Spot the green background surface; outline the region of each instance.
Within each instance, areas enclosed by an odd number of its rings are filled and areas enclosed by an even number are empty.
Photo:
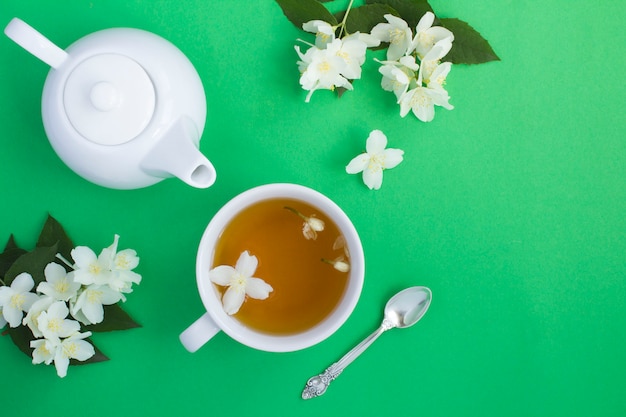
[[[502,61],[476,66],[454,66],[447,82],[454,111],[438,110],[434,121],[426,125],[413,117],[401,118],[392,94],[382,91],[374,53],[369,51],[363,77],[340,100],[328,91],[316,92],[308,105],[300,88],[293,46],[298,38],[312,39],[289,24],[274,0],[226,1],[0,0],[0,26],[18,15],[63,48],[91,31],[124,25],[154,32],[176,44],[196,66],[207,92],[208,115],[201,148],[218,170],[216,185],[201,191],[172,178],[145,189],[122,191],[97,187],[74,174],[56,156],[45,137],[40,114],[41,91],[49,67],[0,35],[0,185],[0,244],[13,233],[19,245],[31,249],[48,213],[60,220],[75,243],[98,250],[110,244],[115,233],[121,234],[120,247],[137,249],[143,281],[123,306],[143,327],[139,329],[94,335],[94,342],[112,359],[107,362],[71,368],[66,379],[58,379],[53,367],[36,366],[5,337],[0,338],[0,414],[9,416],[128,415],[316,416],[321,415],[490,416],[626,416],[626,315],[623,308],[626,295],[626,152],[624,112],[626,85],[623,80],[626,8],[621,0],[596,2],[556,0],[533,1],[491,0],[430,2],[439,16],[465,19],[488,39]],[[268,353],[250,349],[221,334],[194,354],[186,352],[177,335],[204,312],[195,284],[195,252],[205,226],[218,209],[233,196],[255,185],[289,181],[312,187],[336,201],[352,219],[362,239],[366,260],[366,277],[361,299],[347,323],[333,336],[313,348],[291,353]],[[386,300],[397,291],[410,285],[429,285],[435,298],[426,317],[412,329],[389,331],[341,375],[321,398],[304,402],[299,396],[307,377],[322,371],[378,326]],[[358,177],[345,174],[344,166],[363,149],[370,130],[383,129],[391,146],[405,150],[405,162],[385,173],[382,189],[370,192]]]

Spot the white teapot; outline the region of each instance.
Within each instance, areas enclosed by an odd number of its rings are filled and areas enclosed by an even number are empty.
[[[95,32],[80,39],[64,50],[58,47],[22,20],[15,18],[5,28],[6,35],[29,52],[52,67],[46,79],[42,95],[42,113],[44,128],[52,146],[61,159],[75,172],[89,181],[109,188],[130,189],[148,186],[174,175],[193,187],[206,188],[213,184],[216,176],[214,167],[198,148],[206,117],[206,99],[201,81],[194,67],[181,51],[163,38],[142,30],[127,28],[114,28]]]

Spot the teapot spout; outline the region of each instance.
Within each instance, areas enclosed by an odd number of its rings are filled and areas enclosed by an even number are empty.
[[[198,149],[199,136],[196,126],[190,118],[183,116],[169,128],[144,158],[140,165],[143,170],[150,175],[164,178],[173,176],[177,177],[186,183],[197,188],[208,188],[215,182],[216,172],[212,164]]]

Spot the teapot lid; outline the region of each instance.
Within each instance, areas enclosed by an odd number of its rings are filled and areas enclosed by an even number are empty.
[[[69,75],[64,88],[63,101],[66,114],[72,125],[81,135],[90,141],[102,145],[120,145],[133,139],[143,131],[151,120],[155,107],[155,91],[152,81],[142,66],[132,59],[120,54],[107,53],[90,57],[78,64]]]

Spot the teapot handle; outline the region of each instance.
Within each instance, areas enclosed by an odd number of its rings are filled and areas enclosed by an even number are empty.
[[[40,33],[19,18],[13,18],[6,27],[4,32],[8,37],[33,55],[52,67],[56,69],[61,66],[68,56],[66,52],[54,44]]]

